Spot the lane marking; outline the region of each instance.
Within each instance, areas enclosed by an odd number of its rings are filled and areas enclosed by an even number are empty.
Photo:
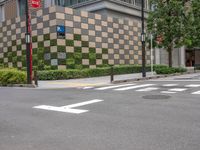
[[[159,88],[153,87],[147,87],[149,88],[140,89],[135,91],[142,92],[146,92],[156,90],[160,89]]]
[[[196,92],[191,93],[195,95],[200,94],[200,91],[196,91]]]
[[[33,108],[46,110],[55,111],[68,113],[79,114],[84,113],[89,111],[90,110],[75,109],[73,109],[73,108],[82,106],[95,103],[104,101],[105,100],[95,99],[93,100],[87,101],[79,103],[69,105],[58,107],[54,106],[42,105],[38,106],[34,106]]]
[[[185,87],[189,87],[194,88],[192,87],[196,88],[194,87],[200,87],[200,84],[192,84],[188,85],[185,85]]]
[[[165,84],[162,86],[167,87],[178,86],[178,84]]]
[[[81,89],[91,89],[95,87],[93,87],[84,87]]]
[[[120,87],[131,86],[136,84],[122,84],[124,85],[119,85],[109,86],[97,88],[94,90],[103,90],[116,88]]]
[[[164,82],[173,82],[177,81],[180,82],[178,81],[183,82],[200,82],[200,78],[199,80],[172,80],[174,79],[170,80],[166,80],[162,79],[164,80],[149,80],[151,81]]]
[[[174,89],[170,89],[167,91],[179,92],[186,91],[188,89],[186,88],[172,88]]]
[[[178,92],[165,91],[161,91],[161,93],[166,94],[174,94]]]
[[[117,91],[122,91],[129,90],[133,89],[146,87],[156,85],[154,84],[142,84],[144,85],[140,85],[132,86],[123,88],[113,89]]]

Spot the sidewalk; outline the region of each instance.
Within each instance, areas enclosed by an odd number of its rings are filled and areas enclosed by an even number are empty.
[[[107,84],[111,84],[110,80],[110,76],[105,76],[103,77],[96,77],[90,78],[78,79],[62,80],[44,81],[40,81],[39,80],[38,85],[39,83],[38,88],[42,89],[59,88],[63,88],[80,87],[86,87],[99,86]],[[134,73],[134,74],[116,75],[114,77],[114,81],[128,80],[142,78],[142,74],[140,73]],[[148,77],[157,76],[152,74],[151,72],[147,72],[147,77]]]
[[[82,87],[87,88],[104,85],[112,84],[110,81],[110,76],[105,76],[103,77],[96,77],[90,78],[76,79],[62,80],[44,81],[39,81],[39,84],[37,88],[42,89],[46,89],[65,88],[74,88],[72,87],[80,88]],[[188,81],[186,80],[200,81],[200,73],[192,73],[180,75],[157,75],[154,73],[153,75],[151,72],[147,72],[146,75],[147,76],[146,79],[152,78],[152,80],[169,80],[173,81],[177,80],[181,80]],[[114,77],[114,83],[118,83],[128,81],[135,81],[139,80],[144,79],[146,78],[142,78],[142,74],[140,73],[133,73],[135,74],[116,75]]]

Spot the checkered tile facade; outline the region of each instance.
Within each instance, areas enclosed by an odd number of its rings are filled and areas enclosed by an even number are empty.
[[[32,36],[33,58],[33,65],[38,66],[41,70],[41,67],[47,66],[52,69],[85,68],[94,68],[109,64],[115,65],[116,64],[141,64],[142,58],[140,37],[141,33],[141,26],[140,22],[136,21],[121,20],[97,14],[90,13],[83,11],[74,10],[70,8],[58,7],[51,7],[32,13],[31,26],[32,24]],[[0,23],[0,65],[2,62],[5,66],[23,68],[26,64],[26,59],[25,52],[26,47],[25,42],[25,18],[22,17],[13,19]],[[57,25],[65,25],[65,38],[58,37],[57,35],[56,29]],[[147,51],[147,63],[150,63],[150,51]]]

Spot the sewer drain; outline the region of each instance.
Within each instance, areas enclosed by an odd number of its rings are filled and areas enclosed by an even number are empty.
[[[156,100],[168,99],[172,96],[162,95],[147,95],[142,97],[145,99],[149,99]]]

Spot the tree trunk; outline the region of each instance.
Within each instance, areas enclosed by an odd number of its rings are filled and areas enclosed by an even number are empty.
[[[172,48],[170,46],[168,49],[168,63],[169,67],[172,67]]]

